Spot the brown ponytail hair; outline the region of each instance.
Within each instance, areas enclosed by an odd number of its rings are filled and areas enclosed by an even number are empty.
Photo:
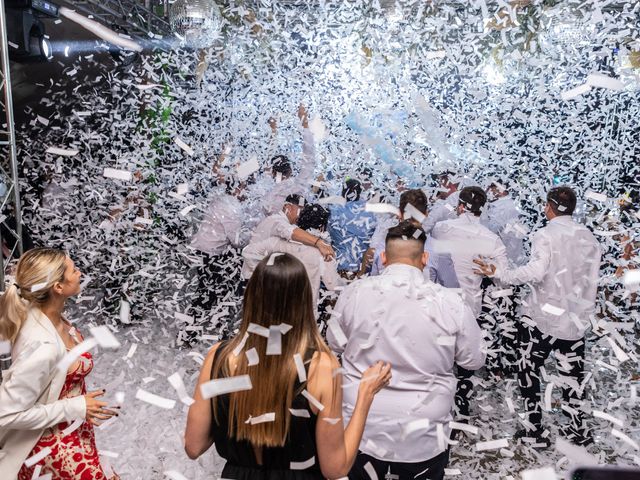
[[[66,266],[65,262],[67,255],[64,251],[50,248],[35,248],[24,253],[20,258],[16,269],[15,282],[10,284],[0,298],[0,339],[14,342],[26,317],[28,309],[33,305],[40,306],[48,300],[52,286],[57,282],[63,281]]]
[[[297,353],[303,357],[308,350],[330,354],[330,350],[321,337],[315,320],[311,286],[304,265],[291,254],[278,254],[265,258],[259,263],[247,285],[243,302],[243,317],[239,332],[230,342],[222,347],[212,368],[212,378],[249,374],[252,384],[252,390],[229,394],[229,436],[238,440],[246,440],[254,446],[276,447],[283,446],[288,435],[291,417],[289,409],[295,396],[301,392],[294,390],[297,372],[293,356]],[[266,328],[284,323],[292,327],[287,333],[282,335],[281,355],[266,355],[268,339],[257,334],[249,334],[241,354],[234,358],[233,350],[240,345],[251,322]],[[250,416],[256,416],[275,412],[275,421],[255,424],[245,423]],[[259,356],[259,364],[249,367],[245,351],[255,347]],[[214,415],[217,422],[217,402],[213,399]],[[233,357],[235,366],[232,373],[229,365]]]

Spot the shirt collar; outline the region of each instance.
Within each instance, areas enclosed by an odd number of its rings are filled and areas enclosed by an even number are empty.
[[[411,265],[401,263],[397,263],[386,266],[381,275],[398,275],[403,276],[409,278],[418,278],[424,280],[423,272],[419,269]]]
[[[559,215],[561,216],[557,216],[550,220],[550,222],[565,224],[573,223],[573,219],[571,215]]]
[[[460,213],[459,218],[463,218],[472,223],[479,223],[480,221],[480,217],[476,217],[473,213],[467,212],[465,212],[461,214]]]

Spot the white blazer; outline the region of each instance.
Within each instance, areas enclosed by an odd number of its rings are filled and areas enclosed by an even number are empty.
[[[44,430],[64,421],[70,422],[86,416],[86,404],[83,396],[59,400],[60,393],[64,384],[67,372],[58,369],[57,365],[66,353],[65,345],[51,322],[39,309],[34,307],[29,310],[28,314],[12,347],[12,366],[3,373],[3,379],[0,385],[0,478],[4,480],[15,479],[22,465],[41,436]]]

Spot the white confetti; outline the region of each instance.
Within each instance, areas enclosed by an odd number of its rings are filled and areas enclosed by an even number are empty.
[[[154,394],[139,388],[136,393],[135,398],[142,401],[164,409],[173,409],[175,405],[175,400],[165,398]]]

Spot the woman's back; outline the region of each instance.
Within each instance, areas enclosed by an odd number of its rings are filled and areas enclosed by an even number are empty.
[[[295,395],[290,408],[291,416],[290,427],[283,446],[254,448],[247,440],[238,440],[229,435],[229,394],[217,396],[211,400],[216,403],[217,415],[213,418],[211,432],[218,454],[228,461],[222,474],[222,478],[247,479],[265,478],[274,479],[318,479],[323,478],[316,458],[317,452],[315,440],[317,417],[308,400],[301,392],[306,386],[306,381],[303,385],[296,379],[294,386]],[[221,357],[223,342],[216,351],[212,367],[212,375],[217,362],[227,360]],[[304,358],[305,369],[306,373],[314,355],[314,350],[308,350]],[[261,420],[273,421],[272,419],[256,417],[255,425]]]

